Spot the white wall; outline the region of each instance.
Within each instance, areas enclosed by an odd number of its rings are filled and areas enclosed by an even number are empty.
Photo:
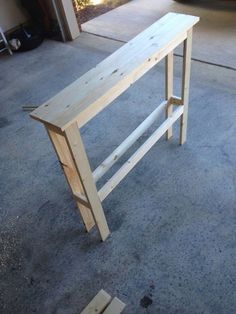
[[[27,18],[25,13],[23,9],[22,9],[18,0],[0,0],[0,27],[2,27],[3,31],[6,31],[13,28],[26,21]]]

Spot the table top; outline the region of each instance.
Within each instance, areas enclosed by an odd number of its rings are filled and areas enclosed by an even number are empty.
[[[187,32],[199,21],[199,17],[176,13],[168,13],[104,60],[85,74],[35,110],[29,115],[33,118],[42,122],[53,126],[63,131],[77,120],[80,128],[102,110],[128,88],[138,79],[155,65],[184,40],[187,36]]]

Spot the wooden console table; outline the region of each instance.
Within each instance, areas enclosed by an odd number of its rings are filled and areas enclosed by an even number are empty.
[[[169,13],[163,17],[88,72],[31,113],[31,117],[42,122],[45,126],[63,169],[68,182],[78,206],[87,232],[96,224],[103,241],[108,237],[109,230],[101,203],[157,141],[166,133],[168,140],[172,135],[172,126],[179,117],[181,122],[180,131],[180,145],[186,141],[188,106],[192,37],[192,28],[199,21],[199,17],[174,13]],[[115,99],[154,66],[165,57],[166,59],[166,92],[165,99],[128,137],[103,163],[92,172],[87,157],[79,129],[104,109]],[[125,152],[153,123],[164,109],[166,113],[166,119],[146,141],[128,160],[105,184],[98,192],[95,184]],[[173,50],[182,42],[184,43],[183,56],[182,94],[180,98],[173,95]]]

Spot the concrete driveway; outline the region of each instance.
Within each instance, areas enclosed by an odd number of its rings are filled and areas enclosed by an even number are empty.
[[[195,29],[194,35],[193,54],[193,58],[204,61],[218,64],[230,67],[236,69],[236,1],[194,0],[189,0],[178,2],[171,0],[134,0],[86,23],[82,25],[83,31],[118,40],[124,41],[128,41],[144,29],[153,23],[162,16],[168,12],[177,12],[200,16],[201,20]],[[181,54],[181,49],[176,52]]]
[[[126,303],[125,314],[200,314],[233,314],[236,308],[236,249],[236,109],[235,70],[196,61],[192,62],[188,135],[187,143],[181,148],[178,144],[178,123],[174,130],[174,137],[169,143],[163,138],[145,157],[103,203],[112,235],[102,244],[96,230],[86,234],[57,159],[45,130],[40,123],[30,119],[27,112],[22,111],[22,105],[39,105],[61,90],[121,46],[121,42],[83,33],[76,41],[69,43],[46,41],[38,49],[11,57],[0,55],[0,200],[0,314],[22,314],[70,314],[79,313],[101,288]],[[164,98],[164,63],[162,62],[83,128],[82,133],[93,170],[122,141]],[[182,57],[175,57],[175,93],[179,95],[182,64]],[[120,167],[133,151],[133,147],[118,163]],[[150,135],[151,129],[137,142],[136,148]],[[231,12],[225,12],[225,20],[231,17]],[[194,44],[198,46],[198,39],[195,35]]]

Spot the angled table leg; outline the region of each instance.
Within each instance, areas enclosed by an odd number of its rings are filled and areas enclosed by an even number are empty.
[[[173,96],[173,66],[174,56],[173,51],[166,56],[165,63],[165,97],[167,101]],[[169,118],[173,112],[173,106],[171,103],[167,103],[166,112],[166,118]],[[167,140],[171,138],[173,135],[173,130],[172,126],[167,130],[166,134],[166,138]]]
[[[88,201],[90,205],[93,216],[103,241],[107,238],[110,232],[107,223],[101,203],[98,194],[94,181],[87,156],[84,147],[78,126],[76,122],[75,122],[65,130],[65,134],[67,142],[69,148],[82,183],[85,194]]]
[[[180,120],[181,125],[180,126],[180,144],[182,145],[185,143],[187,135],[187,129],[188,111],[189,93],[190,75],[191,63],[192,43],[192,29],[190,29],[187,34],[187,37],[184,42],[183,61],[183,68],[182,95],[182,99],[184,107],[184,111],[182,116]]]
[[[63,135],[58,133],[54,130],[46,126],[46,129],[57,155],[63,170],[68,183],[71,189],[73,194],[78,193],[84,196],[84,193],[80,178],[78,174],[65,138]],[[76,201],[78,207],[84,224],[87,231],[89,232],[95,224],[92,213],[89,207],[84,205],[80,202]]]

